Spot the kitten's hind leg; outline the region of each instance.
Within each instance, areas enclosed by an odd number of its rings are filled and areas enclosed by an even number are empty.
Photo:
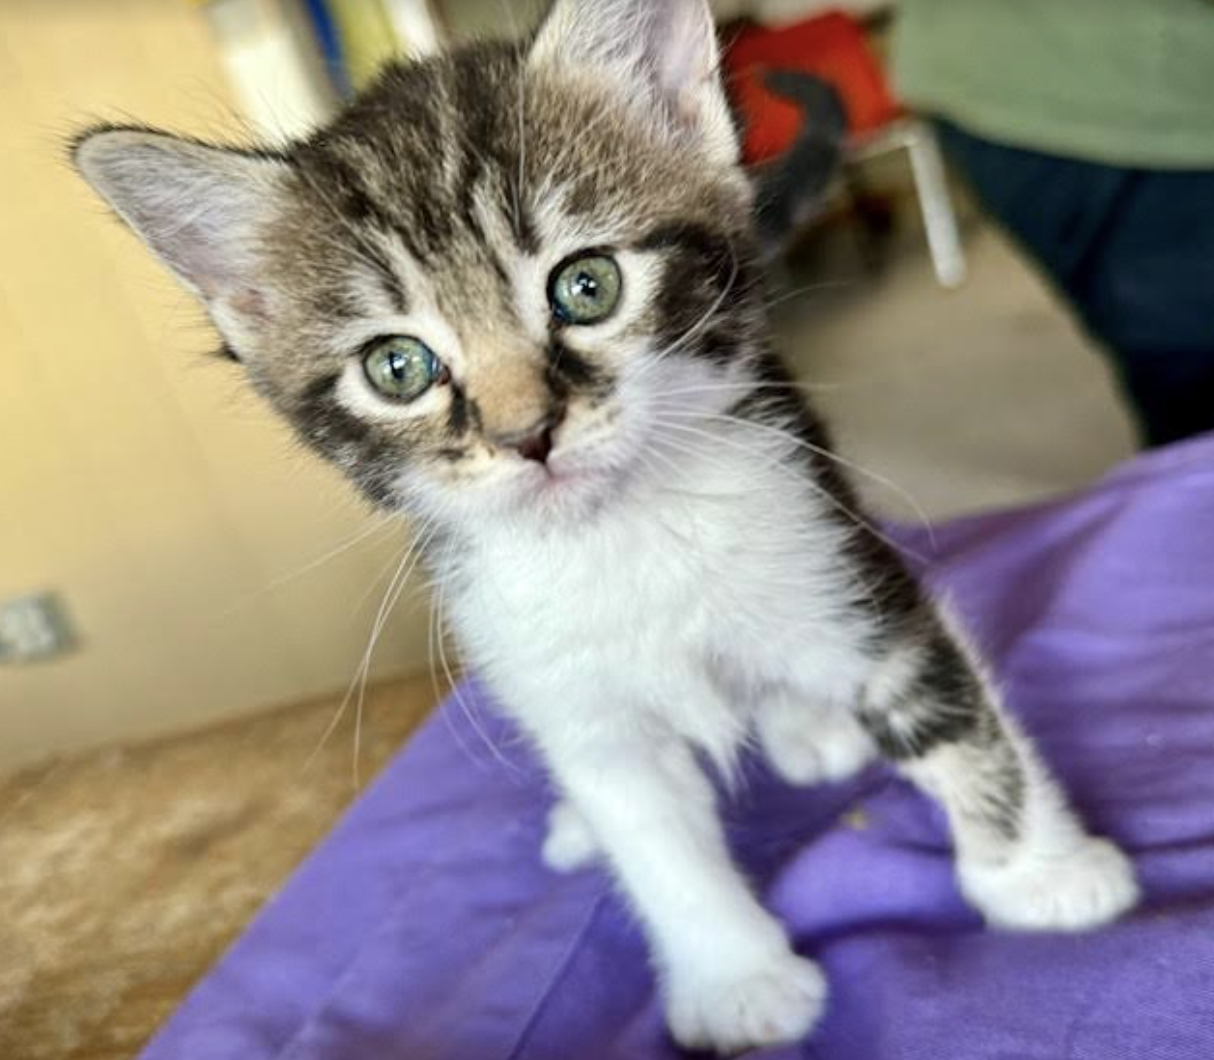
[[[571,802],[563,798],[553,806],[548,815],[546,836],[542,849],[543,861],[552,869],[559,872],[571,872],[586,867],[599,857],[599,846],[588,822]]]
[[[957,637],[940,627],[928,640],[896,649],[878,665],[865,690],[859,716],[885,755],[893,760],[910,780],[940,801],[947,813],[954,836],[958,879],[963,892],[994,926],[1028,930],[1082,930],[1105,923],[1133,906],[1138,894],[1129,859],[1111,843],[1087,834],[1034,750],[1005,715],[993,691]]]
[[[785,692],[769,694],[758,705],[755,718],[756,731],[765,756],[777,774],[790,783],[800,785],[840,780],[855,774],[875,757],[877,750],[873,740],[858,721],[851,704],[839,705],[797,697]]]

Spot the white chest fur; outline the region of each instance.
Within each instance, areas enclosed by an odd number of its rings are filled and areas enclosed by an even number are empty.
[[[815,690],[822,681],[847,681],[860,631],[849,617],[853,575],[843,558],[843,527],[828,511],[830,503],[798,468],[773,455],[758,467],[752,455],[685,467],[678,487],[648,483],[583,521],[524,530],[519,524],[478,529],[461,561],[467,575],[450,584],[450,615],[469,661],[486,677],[505,706],[533,731],[573,726],[588,739],[599,737],[606,726],[649,724],[664,725],[721,757],[729,757],[748,723],[749,699],[771,685]]]

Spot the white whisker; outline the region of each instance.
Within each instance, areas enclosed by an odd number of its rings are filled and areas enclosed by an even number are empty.
[[[920,560],[924,558],[912,549],[896,541],[858,513],[829,490],[808,476],[799,476],[801,481],[859,528],[899,553],[904,553]],[[741,443],[736,439],[681,423],[662,419],[659,424],[667,430],[675,430],[698,437],[714,445],[724,445],[741,452],[753,459],[771,460],[772,454]],[[789,444],[798,440],[793,436],[779,432]],[[738,424],[745,426],[758,426],[739,419]]]
[[[395,514],[387,514],[368,525],[359,529],[354,535],[328,551],[299,567],[274,578],[271,582],[239,598],[217,616],[217,620],[231,617],[241,608],[256,600],[313,571],[379,533],[399,519]]]
[[[437,634],[437,650],[439,660],[455,701],[467,719],[473,731],[498,762],[509,771],[520,774],[522,769],[504,755],[485,731],[466,700],[461,683],[457,682],[447,659],[443,626],[443,611],[445,604],[445,584],[440,580],[436,588]],[[448,547],[441,567],[446,568],[450,559],[450,554],[455,544],[454,539]]]
[[[816,445],[779,426],[744,419],[728,414],[684,410],[678,406],[664,406],[655,402],[655,407],[664,408],[666,415],[674,414],[686,419],[707,420],[734,424],[780,436],[798,447],[832,461],[852,472],[865,477],[881,485],[902,499],[914,510],[922,525],[927,531],[931,547],[936,548],[934,530],[930,518],[914,496],[901,486],[884,476],[821,446]]]
[[[357,688],[359,692],[360,708],[373,653],[388,616],[407,580],[419,560],[429,536],[433,531],[428,523],[423,525],[423,530],[403,555],[385,592],[373,624],[368,643],[353,677],[341,702],[303,766],[304,773],[309,770],[344,716]],[[357,760],[355,772],[357,782]],[[356,732],[356,752],[358,735]]]

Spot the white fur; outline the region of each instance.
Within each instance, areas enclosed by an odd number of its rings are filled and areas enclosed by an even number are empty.
[[[874,747],[850,714],[864,688],[889,697],[914,673],[911,659],[895,656],[874,671],[860,609],[844,606],[857,590],[839,557],[841,529],[805,476],[791,468],[789,440],[743,425],[714,423],[711,447],[661,451],[662,436],[649,438],[651,459],[613,483],[610,504],[501,508],[489,519],[463,522],[439,572],[447,585],[451,616],[469,659],[540,748],[566,801],[554,811],[544,860],[560,870],[581,867],[603,854],[646,927],[663,987],[671,1029],[681,1043],[727,1051],[800,1037],[810,1029],[822,1006],[826,989],[815,966],[792,953],[781,929],[759,904],[729,861],[709,784],[694,758],[699,750],[728,775],[742,742],[755,730],[775,767],[796,783],[839,778],[867,763]],[[1009,722],[1010,737],[1029,771],[1027,820],[1010,857],[967,814],[982,794],[983,758],[975,747],[945,746],[908,765],[906,772],[943,802],[957,835],[959,877],[966,894],[998,926],[1072,929],[1101,923],[1127,908],[1137,893],[1126,861],[1112,846],[1086,836],[1043,768]]]
[[[608,505],[571,519],[535,519],[523,513],[464,527],[450,560],[476,575],[467,579],[445,572],[451,616],[467,655],[543,750],[558,785],[577,808],[578,819],[556,817],[544,856],[560,868],[585,863],[599,843],[646,926],[665,987],[672,1028],[683,1042],[728,1050],[806,1033],[825,996],[819,972],[791,954],[781,930],[757,902],[729,862],[710,789],[691,752],[698,748],[727,772],[752,725],[755,706],[769,689],[781,688],[802,702],[854,702],[864,670],[861,631],[839,616],[839,604],[851,590],[835,559],[840,543],[836,524],[821,517],[825,501],[783,462],[790,443],[737,428],[717,433],[727,441],[700,456],[675,450],[662,454],[681,474],[637,474]]]
[[[957,861],[958,880],[968,900],[981,911],[992,926],[1015,930],[1056,931],[1085,931],[1109,922],[1133,907],[1140,895],[1129,860],[1118,848],[1106,840],[1079,834],[1068,847],[1050,851],[1028,845],[1005,864],[985,864],[967,859]]]
[[[545,864],[557,871],[564,872],[574,871],[586,867],[597,858],[599,851],[598,842],[585,818],[572,803],[562,799],[555,804],[549,814],[547,834],[541,852]]]
[[[851,704],[828,704],[798,701],[785,695],[773,695],[762,702],[757,713],[756,726],[763,751],[776,772],[790,783],[803,785],[842,780],[859,771],[876,756],[876,746],[856,718]]]
[[[1088,835],[1032,748],[1007,719],[1008,732],[1027,774],[1026,802],[1019,840],[1010,849],[971,825],[967,809],[981,799],[981,776],[989,764],[972,748],[945,745],[904,767],[908,776],[939,799],[949,813],[954,832],[956,872],[962,892],[993,926],[1014,930],[1083,931],[1114,920],[1137,902],[1139,891],[1129,859],[1111,843]]]
[[[765,961],[752,970],[735,969],[724,980],[696,979],[671,991],[667,1014],[673,1036],[687,1048],[712,1050],[726,1054],[793,1041],[806,1037],[823,1011],[828,991],[825,978],[815,963],[788,953]]]

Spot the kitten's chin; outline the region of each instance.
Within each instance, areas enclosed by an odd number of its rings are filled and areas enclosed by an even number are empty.
[[[547,464],[533,463],[520,468],[509,484],[512,506],[519,514],[548,521],[584,517],[605,507],[620,493],[627,471],[614,463],[588,460],[579,454],[557,454]]]
[[[605,470],[592,468],[566,460],[555,459],[546,464],[533,463],[520,471],[517,483],[517,502],[522,507],[538,509],[546,513],[594,502],[606,496],[611,487],[611,477]]]

